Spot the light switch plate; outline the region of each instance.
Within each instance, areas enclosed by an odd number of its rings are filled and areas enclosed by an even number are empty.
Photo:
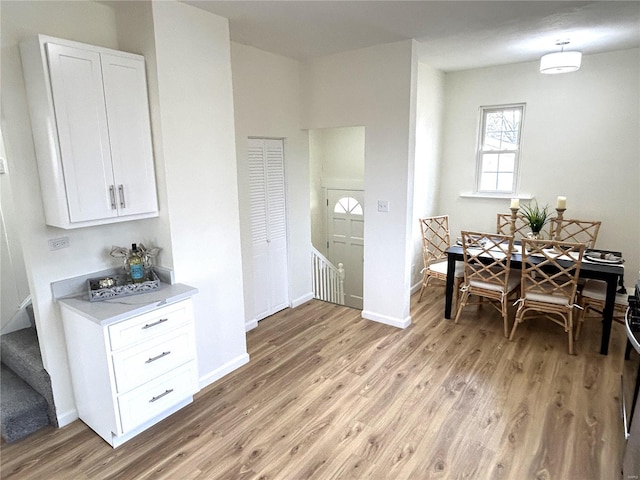
[[[378,212],[388,212],[389,210],[389,202],[386,200],[378,200]]]

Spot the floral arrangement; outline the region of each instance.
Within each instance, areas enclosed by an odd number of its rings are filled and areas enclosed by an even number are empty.
[[[522,216],[528,223],[533,234],[535,235],[539,234],[542,229],[550,220],[550,214],[548,210],[550,208],[546,204],[542,209],[538,204],[537,200],[533,200],[535,202],[528,205],[523,205],[521,208]]]
[[[152,259],[159,254],[160,248],[157,247],[147,248],[140,242],[137,246],[137,253],[142,259],[145,271],[149,271],[152,265]],[[125,272],[128,271],[128,262],[131,255],[131,250],[125,247],[112,246],[112,249],[110,253],[111,256],[117,258],[123,258]]]

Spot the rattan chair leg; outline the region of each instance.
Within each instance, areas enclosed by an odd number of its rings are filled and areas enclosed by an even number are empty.
[[[516,330],[518,325],[522,320],[521,307],[519,307],[517,311],[514,319],[514,323],[512,327],[511,332],[509,336],[509,340],[512,341],[515,335]]]
[[[462,294],[462,296],[459,301],[457,313],[455,318],[454,323],[457,324],[459,320],[459,318],[468,300],[469,294],[469,293],[466,289]]]
[[[502,308],[502,312],[504,327],[504,334],[505,338],[508,338],[508,315],[507,300],[507,296],[505,295],[504,294],[501,302]]]
[[[572,318],[573,313],[571,311],[568,315],[568,321],[567,319],[568,325],[567,324],[568,341],[569,345],[568,346],[570,355],[574,355],[573,331],[573,327]]]

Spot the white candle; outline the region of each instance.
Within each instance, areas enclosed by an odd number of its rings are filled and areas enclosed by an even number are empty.
[[[510,205],[510,209],[519,209],[520,205],[519,202],[519,198],[512,198],[511,201]]]
[[[556,208],[559,209],[566,209],[566,197],[564,196],[558,196],[557,199],[557,203]]]

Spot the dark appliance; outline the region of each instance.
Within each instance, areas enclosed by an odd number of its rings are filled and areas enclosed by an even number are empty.
[[[622,470],[624,479],[640,479],[640,406],[638,406],[638,393],[640,385],[640,281],[639,279],[633,295],[629,296],[629,305],[625,317],[625,324],[628,340],[622,376],[622,414],[626,441]]]

